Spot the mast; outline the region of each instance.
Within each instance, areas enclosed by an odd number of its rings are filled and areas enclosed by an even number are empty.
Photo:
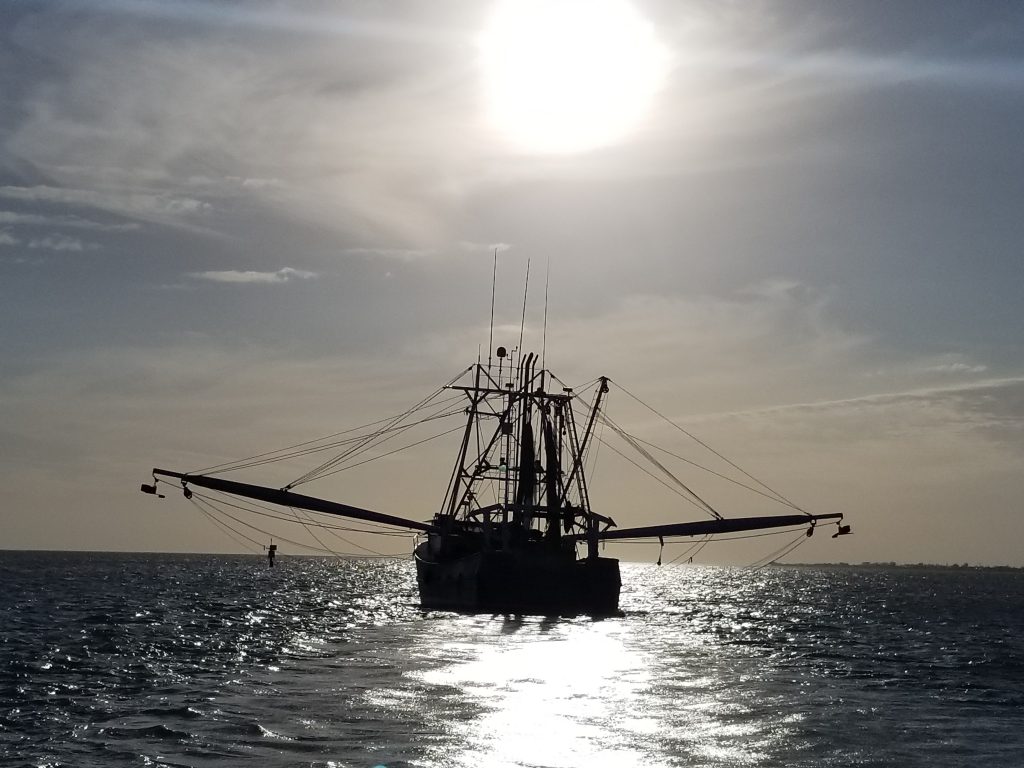
[[[519,418],[519,440],[516,446],[518,450],[517,473],[514,501],[513,520],[527,529],[530,525],[534,492],[536,483],[535,456],[535,446],[532,425],[531,398],[529,391],[531,380],[531,366],[535,357],[535,353],[529,353],[520,365],[519,386],[518,397],[520,401]]]
[[[493,339],[494,313],[496,282],[496,277],[497,255],[498,250],[495,246],[493,260],[492,283],[490,314],[489,344],[488,365],[488,369],[490,370],[492,363]]]
[[[580,500],[585,502],[586,492],[585,477],[582,468],[584,457],[593,429],[594,424],[599,411],[604,394],[609,390],[607,377],[603,376],[599,378],[600,384],[587,422],[582,441],[579,441],[576,447],[573,465],[566,483],[566,487],[570,487],[574,478],[579,474],[579,478],[581,494],[584,498]],[[586,509],[589,510],[589,504],[585,504]]]
[[[554,413],[550,413],[551,407],[546,403],[542,411],[543,433],[545,448],[545,479],[548,522],[546,536],[551,541],[556,543],[560,540],[561,528],[561,519],[559,485],[560,467],[560,447],[557,441],[556,421],[558,412],[557,407]]]
[[[480,386],[481,366],[478,362],[475,372],[473,389],[469,394],[471,404],[468,410],[468,416],[458,457],[453,475],[450,502],[447,513],[449,517],[454,516],[460,502],[460,489],[462,480],[466,479],[466,491],[470,490],[472,479],[471,475],[467,476],[465,464],[469,442],[477,417],[477,408],[480,401]]]

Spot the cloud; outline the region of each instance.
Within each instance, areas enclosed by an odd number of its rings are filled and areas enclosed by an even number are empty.
[[[819,61],[817,40],[792,40],[780,50],[716,63],[713,56],[680,61],[683,72],[695,65],[665,96],[663,109],[651,115],[652,152],[609,152],[589,165],[508,155],[481,124],[474,27],[480,9],[451,6],[429,12],[404,6],[351,6],[343,15],[315,6],[297,10],[278,3],[257,3],[244,11],[191,2],[186,9],[158,3],[88,5],[70,26],[62,13],[41,14],[18,31],[26,60],[46,60],[54,72],[43,81],[27,79],[5,146],[12,155],[45,173],[55,187],[102,191],[79,201],[134,216],[183,218],[204,211],[220,212],[220,197],[231,197],[348,234],[419,246],[473,233],[450,234],[448,221],[476,191],[503,191],[511,184],[570,177],[664,175],[669,167],[693,172],[694,166],[788,161],[796,150],[783,151],[763,138],[765,121],[802,122],[801,103],[786,95],[810,88],[823,99],[835,89],[799,72],[858,70],[857,61]],[[680,51],[700,50],[735,27],[741,52],[776,28],[760,29],[776,14],[725,12],[715,8],[662,16],[665,32]],[[709,139],[757,130],[757,140],[709,152]],[[774,63],[795,60],[805,47],[812,61],[791,77],[781,79]],[[819,151],[815,142],[799,142],[799,153]],[[885,68],[904,72],[908,63],[899,59]]]
[[[1020,87],[1020,62],[1012,58],[943,58],[912,55],[868,55],[851,52],[829,53],[805,53],[797,57],[776,52],[763,51],[732,58],[732,63],[740,67],[761,68],[770,67],[778,73],[793,76],[817,78],[834,83],[848,81],[879,85],[908,83],[915,81],[955,87],[988,87],[997,88]]]
[[[0,224],[10,224],[32,226],[63,227],[112,232],[132,231],[140,229],[140,224],[133,222],[118,223],[116,224],[99,222],[72,215],[47,215],[23,213],[8,211],[0,211]]]
[[[949,419],[946,409],[972,414],[971,421],[977,426],[990,426],[993,420],[985,413],[998,413],[998,421],[1005,424],[1008,420],[1024,427],[1024,377],[1007,377],[939,386],[875,393],[854,397],[783,404],[762,408],[705,414],[697,418],[702,421],[736,417],[749,418],[801,413],[806,414],[821,413],[844,414],[857,418],[869,409],[881,410],[895,408],[922,413],[941,405],[944,415],[933,419],[934,426],[945,425],[949,427],[955,422]],[[850,435],[856,434],[855,423],[851,422]]]
[[[803,400],[851,390],[849,367],[863,365],[872,352],[869,338],[838,323],[829,311],[832,301],[831,291],[792,281],[776,281],[747,287],[728,296],[677,297],[646,294],[627,295],[596,316],[562,321],[557,310],[550,315],[547,334],[548,360],[563,359],[586,378],[602,372],[622,381],[642,382],[660,403],[673,403],[685,413],[715,412],[727,403],[767,405],[781,400]],[[538,311],[529,311],[525,347],[533,350],[543,343]]]
[[[47,260],[42,258],[30,258],[22,256],[8,257],[0,256],[0,263],[5,264],[39,266],[47,263]]]
[[[431,257],[438,254],[438,250],[433,248],[425,249],[380,248],[356,247],[343,249],[345,254],[360,256],[380,257],[405,261],[417,261],[421,259]]]
[[[884,338],[874,338],[839,320],[837,307],[846,301],[838,289],[822,289],[803,282],[781,278],[761,281],[723,296],[626,295],[588,315],[569,316],[559,303],[550,306],[546,339],[544,335],[542,293],[531,293],[523,336],[523,351],[540,353],[546,342],[546,362],[569,385],[604,373],[678,419],[686,421],[781,411],[821,411],[863,407],[898,400],[911,410],[930,397],[950,398],[998,387],[1003,380],[989,373],[988,367],[959,354],[919,357],[890,346]],[[487,316],[483,313],[479,324],[415,339],[415,348],[455,364],[465,350],[488,344]],[[494,329],[494,346],[518,347],[522,296],[513,304],[500,301]]]
[[[943,373],[983,373],[987,371],[988,367],[984,365],[973,365],[962,362],[955,362],[936,365],[928,367],[926,370],[930,372]]]
[[[493,243],[466,241],[460,241],[456,243],[427,248],[417,248],[357,247],[345,248],[342,252],[349,255],[379,257],[408,262],[413,262],[428,258],[434,258],[448,256],[460,252],[485,254],[489,256],[496,252],[503,253],[513,248],[510,244],[499,242]]]
[[[21,241],[5,231],[0,231],[0,246],[12,246],[19,245]]]
[[[246,178],[239,181],[242,188],[253,189],[258,189],[277,188],[283,185],[282,181],[279,179],[255,178]]]
[[[86,243],[79,239],[70,237],[63,235],[50,235],[42,238],[34,238],[29,241],[28,247],[34,249],[42,249],[56,251],[60,252],[64,251],[81,252],[87,249],[94,249],[98,247],[95,243]]]
[[[483,140],[477,118],[476,90],[452,86],[472,81],[473,37],[461,18],[446,30],[425,10],[401,15],[353,7],[346,17],[310,10],[278,14],[269,3],[270,17],[300,22],[294,29],[302,44],[275,25],[257,24],[246,37],[235,34],[236,24],[218,24],[205,14],[185,14],[186,27],[164,24],[157,13],[105,13],[90,6],[70,29],[59,13],[34,19],[22,42],[28,52],[53,63],[53,75],[27,84],[5,143],[7,153],[44,173],[49,185],[0,192],[13,199],[90,205],[132,216],[184,218],[209,211],[212,226],[220,226],[221,198],[271,210],[349,234],[388,234],[392,241],[415,243],[444,238],[444,218],[437,213],[465,196],[467,171],[479,179]],[[382,48],[381,36],[409,44]]]
[[[923,374],[947,378],[960,375],[974,375],[983,374],[989,372],[989,366],[979,363],[961,352],[948,352],[943,354],[934,355],[920,359],[916,364]]]
[[[502,242],[486,243],[470,241],[461,241],[459,244],[464,251],[471,252],[483,251],[489,254],[493,254],[494,252],[503,253],[508,251],[513,247],[511,244]]]
[[[26,202],[87,206],[129,215],[137,215],[145,217],[174,217],[198,214],[210,210],[210,204],[193,198],[177,196],[169,193],[155,193],[132,190],[128,191],[107,191],[88,189],[62,188],[44,185],[30,187],[8,186],[0,187],[0,197]]]
[[[276,271],[270,272],[232,270],[196,272],[188,273],[187,276],[196,279],[222,283],[237,283],[276,284],[286,283],[294,279],[317,279],[318,273],[296,269],[289,267],[285,267]]]

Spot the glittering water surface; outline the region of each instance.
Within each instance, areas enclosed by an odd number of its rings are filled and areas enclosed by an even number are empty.
[[[623,565],[622,617],[600,620],[421,613],[417,606],[412,562],[281,558],[273,571],[257,558],[0,552],[0,763],[15,765],[505,766],[1015,766],[1024,764],[1024,573],[957,570],[772,568],[767,570]]]

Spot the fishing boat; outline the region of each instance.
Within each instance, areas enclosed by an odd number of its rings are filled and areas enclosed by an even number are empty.
[[[178,485],[186,497],[209,510],[226,498],[231,508],[270,516],[273,509],[307,513],[303,526],[318,525],[311,514],[357,522],[362,533],[406,530],[419,536],[413,551],[421,606],[426,610],[554,615],[606,615],[618,612],[621,581],[618,560],[601,554],[605,541],[671,540],[689,537],[703,544],[718,536],[768,529],[789,529],[810,536],[821,525],[836,525],[834,537],[850,533],[841,513],[809,514],[743,471],[745,487],[789,508],[789,514],[726,518],[658,459],[646,443],[623,429],[603,411],[611,380],[603,375],[584,387],[570,387],[543,366],[542,357],[500,347],[485,362],[480,360],[402,414],[373,424],[357,436],[343,433],[194,472],[153,468],[153,484],[142,484],[142,492],[159,496],[158,483]],[[462,433],[443,503],[429,520],[415,520],[299,493],[294,488],[363,462],[371,449],[379,457],[394,454],[380,447],[416,425],[455,416],[462,424],[441,434]],[[591,504],[587,460],[598,425],[608,427],[653,463],[662,482],[709,518],[637,527],[619,527],[608,510],[596,511]],[[223,477],[228,472],[329,451],[332,457],[282,487],[251,484]],[[227,517],[213,518],[226,532],[240,532],[237,513],[226,512]]]

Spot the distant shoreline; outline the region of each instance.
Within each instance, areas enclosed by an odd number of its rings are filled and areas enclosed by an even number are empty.
[[[899,563],[894,561],[876,562],[865,561],[860,563],[840,562],[798,563],[785,562],[771,563],[769,567],[815,568],[882,569],[939,570],[955,570],[1009,572],[1024,571],[1024,566],[970,564],[966,563],[953,564],[931,563]],[[213,557],[249,557],[265,559],[266,553],[185,552],[135,551],[109,550],[86,550],[10,549],[0,549],[0,557],[6,554],[81,554],[138,556],[157,555]],[[292,553],[284,552],[284,556],[291,558],[330,558],[337,557],[345,559],[409,559],[410,555],[406,553],[390,555],[368,555],[348,553],[339,553],[335,555],[311,553]],[[690,564],[695,566],[728,567],[733,566],[707,562]],[[627,563],[643,563],[647,561],[636,561],[622,560]]]
[[[990,571],[1024,571],[1024,567],[1004,565],[985,565],[964,563],[956,564],[921,563],[873,562],[865,562],[858,563],[839,562],[827,563],[780,563],[771,565],[783,567],[814,568],[820,568],[835,567],[861,569],[877,569],[888,568],[926,570],[967,570]]]

